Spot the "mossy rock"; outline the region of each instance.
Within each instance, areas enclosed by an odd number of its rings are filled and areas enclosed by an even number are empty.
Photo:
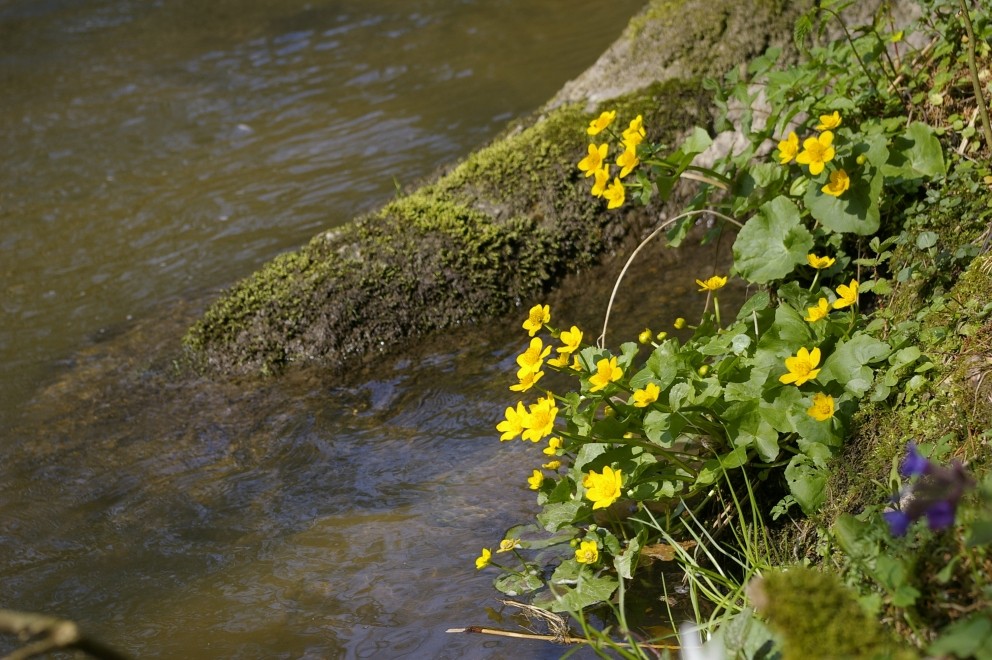
[[[575,167],[586,151],[585,127],[601,103],[617,109],[622,122],[642,114],[652,140],[674,145],[692,125],[709,125],[711,101],[698,76],[715,75],[760,53],[770,44],[789,41],[793,19],[805,3],[702,0],[687,2],[651,2],[614,46],[581,80],[597,89],[594,94],[571,89],[569,101],[560,95],[528,121],[512,127],[490,145],[474,153],[450,171],[417,190],[345,226],[319,235],[299,251],[278,257],[225,293],[187,333],[183,341],[194,364],[224,372],[273,372],[290,363],[316,361],[331,366],[425,334],[502,315],[515,306],[535,302],[569,273],[590,267],[623,243],[636,241],[662,209],[627,206],[614,212],[589,194],[590,184]],[[629,68],[617,67],[616,52],[627,51]],[[686,15],[696,16],[687,32],[682,26]]]
[[[770,571],[759,580],[749,585],[748,590],[752,602],[781,639],[781,660],[832,660],[840,658],[907,660],[918,657],[914,651],[899,645],[874,617],[870,616],[858,603],[856,593],[841,583],[838,575],[798,566],[786,569]]]

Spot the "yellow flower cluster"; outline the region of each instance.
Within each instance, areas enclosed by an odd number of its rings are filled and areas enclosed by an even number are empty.
[[[807,166],[810,175],[816,176],[823,172],[827,164],[835,158],[836,152],[833,145],[834,137],[833,130],[841,125],[842,120],[838,111],[834,111],[831,115],[820,115],[816,130],[820,131],[819,135],[808,137],[803,141],[801,152],[798,135],[793,130],[785,139],[778,142],[779,162],[784,166],[794,161],[798,164]],[[824,194],[839,197],[850,188],[850,177],[844,169],[836,169],[829,174],[828,181],[821,189]]]
[[[589,143],[586,157],[579,161],[578,168],[594,181],[591,191],[593,195],[607,200],[609,209],[618,208],[624,204],[626,197],[625,187],[621,180],[629,175],[640,163],[636,148],[643,142],[646,134],[643,124],[643,117],[639,114],[635,119],[631,120],[627,129],[622,132],[620,141],[623,149],[614,164],[620,171],[614,176],[611,170],[612,166],[607,161],[609,150],[609,143]],[[603,111],[597,118],[591,121],[586,131],[588,135],[595,136],[608,129],[618,114],[614,111]]]

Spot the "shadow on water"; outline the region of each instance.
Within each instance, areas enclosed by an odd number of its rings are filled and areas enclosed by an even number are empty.
[[[195,311],[179,303],[164,316],[143,321],[77,354],[71,367],[31,401],[0,458],[2,545],[7,549],[0,564],[6,606],[54,613],[79,620],[97,636],[140,657],[553,657],[564,649],[543,643],[446,634],[446,628],[491,624],[485,608],[499,609],[490,571],[477,572],[472,564],[481,547],[496,545],[507,527],[530,520],[537,508],[525,478],[542,457],[534,444],[499,442],[494,426],[517,396],[508,390],[516,355],[528,343],[516,311],[505,320],[421,340],[355,367],[296,369],[273,379],[211,380],[185,377],[172,366],[179,338]],[[611,344],[635,335],[646,324],[666,328],[677,315],[698,316],[704,299],[691,282],[698,271],[710,274],[713,247],[646,250],[626,277],[613,314]],[[620,262],[580,275],[547,299],[558,324],[577,324],[596,336]]]

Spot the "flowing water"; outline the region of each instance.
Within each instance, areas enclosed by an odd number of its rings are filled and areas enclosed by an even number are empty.
[[[518,624],[495,600],[489,572],[476,572],[472,562],[482,546],[495,546],[505,529],[534,515],[534,499],[526,484],[535,447],[497,441],[494,426],[511,400],[507,379],[524,341],[517,319],[418,342],[395,356],[341,377],[310,368],[273,380],[197,381],[176,377],[170,365],[183,329],[216,291],[326,227],[344,222],[481,144],[513,118],[533,110],[598,56],[643,2],[575,0],[219,0],[201,4],[186,0],[0,0],[0,363],[5,369],[0,394],[0,606],[73,617],[102,639],[138,657],[558,657],[562,649],[540,643],[446,634],[447,627]],[[701,302],[687,282],[665,283],[674,259],[712,262],[712,251],[671,256],[647,250],[620,297],[616,337],[661,314],[663,304],[686,314]],[[597,331],[617,266],[552,299],[557,317]],[[643,307],[661,289],[667,300]]]

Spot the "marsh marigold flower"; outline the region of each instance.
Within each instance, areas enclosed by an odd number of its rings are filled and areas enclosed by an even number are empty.
[[[819,124],[816,125],[816,130],[822,131],[835,129],[841,125],[841,118],[838,111],[834,111],[832,114],[822,115],[819,116]]]
[[[811,323],[818,321],[828,316],[830,308],[828,300],[821,297],[818,301],[817,305],[812,307],[807,308],[808,313],[804,320]]]
[[[674,322],[675,329],[683,329],[686,324],[686,320],[682,317],[678,317]]]
[[[614,109],[613,111],[604,111],[595,119],[591,121],[587,130],[587,134],[591,136],[597,135],[608,127],[615,118],[617,113]]]
[[[836,262],[835,258],[828,256],[818,256],[813,253],[807,254],[807,260],[810,266],[818,270],[828,268]]]
[[[589,391],[593,392],[604,389],[607,385],[620,379],[623,375],[623,371],[617,364],[617,356],[609,358],[604,358],[598,361],[596,365],[597,369],[596,373],[590,376],[589,381],[592,386]]]
[[[636,154],[636,148],[627,147],[623,153],[617,158],[616,163],[617,166],[621,167],[618,177],[622,179],[628,175],[640,162]]]
[[[491,550],[487,548],[483,548],[480,556],[476,559],[475,564],[477,570],[480,570],[486,567],[490,564],[492,554]]]
[[[530,490],[539,490],[542,484],[544,479],[544,475],[540,470],[534,469],[531,476],[527,479]]]
[[[821,393],[815,393],[812,398],[811,407],[807,409],[807,414],[817,421],[825,421],[833,417],[835,409],[834,400],[832,396]]]
[[[553,437],[549,439],[548,446],[544,449],[542,451],[545,455],[552,456],[556,455],[558,450],[562,447],[563,441],[558,437]]]
[[[524,429],[523,423],[527,413],[522,402],[518,402],[515,408],[511,407],[507,407],[505,413],[506,419],[497,425],[497,431],[501,431],[500,441],[506,441],[511,440],[521,434]]]
[[[585,173],[585,177],[593,176],[596,172],[602,168],[608,154],[609,146],[606,142],[600,145],[588,144],[587,156],[578,163],[578,168]]]
[[[715,291],[723,287],[727,282],[728,278],[724,275],[723,277],[715,275],[704,281],[697,279],[695,281],[697,285],[701,287],[698,291]]]
[[[801,347],[795,356],[791,357],[785,359],[785,367],[789,371],[778,379],[784,384],[792,383],[799,386],[810,380],[815,379],[820,370],[816,368],[820,361],[820,349],[815,347],[812,351],[808,351],[805,347]]]
[[[608,209],[613,209],[622,206],[625,200],[625,189],[623,184],[618,177],[615,177],[613,182],[606,190],[603,194],[603,197],[608,200]]]
[[[586,489],[585,497],[593,502],[593,509],[605,508],[609,506],[619,498],[622,492],[622,474],[620,470],[605,466],[602,473],[591,471],[584,476],[583,485]]]
[[[856,280],[852,279],[850,285],[839,285],[836,290],[838,298],[833,304],[834,309],[839,309],[856,304],[858,300],[858,294],[859,284]]]
[[[850,178],[844,169],[840,169],[830,173],[828,183],[821,188],[822,192],[832,196],[839,197],[850,188]]]
[[[522,422],[523,428],[522,439],[538,442],[552,433],[555,420],[559,410],[556,406],[553,397],[548,396],[540,399],[530,406]]]
[[[517,372],[519,383],[509,386],[509,390],[517,392],[525,392],[531,389],[545,375],[545,371],[535,371],[523,368]]]
[[[521,546],[520,540],[516,538],[511,538],[509,539],[505,539],[499,543],[500,545],[496,552],[499,553],[508,552],[513,550]]]
[[[798,137],[795,132],[790,132],[787,138],[778,142],[779,158],[780,164],[785,165],[791,162],[797,156],[799,149],[799,142]]]
[[[822,172],[826,163],[831,161],[836,154],[832,144],[834,136],[831,131],[825,131],[818,136],[807,138],[803,143],[803,151],[796,156],[796,162],[803,165],[808,165],[810,174],[815,176]]]
[[[561,460],[553,460],[547,463],[542,464],[542,468],[553,470],[558,470],[561,466]]]
[[[642,115],[638,115],[635,119],[631,120],[627,129],[622,134],[623,145],[629,149],[633,149],[643,142],[646,134],[643,124],[643,119]]]
[[[527,350],[516,358],[516,362],[520,368],[521,372],[528,371],[537,372],[542,365],[544,360],[551,351],[551,346],[544,346],[542,339],[538,337],[533,337]],[[521,377],[519,372],[517,377]]]
[[[633,406],[642,408],[645,407],[658,400],[660,393],[660,386],[650,381],[643,389],[638,389],[633,392]]]
[[[609,166],[604,166],[594,172],[594,184],[590,191],[593,196],[598,197],[602,197],[606,191],[610,178],[610,173]]]
[[[597,541],[588,541],[582,541],[575,553],[575,558],[578,563],[585,564],[593,564],[597,562],[599,557]]]
[[[534,337],[535,334],[542,329],[543,325],[550,322],[550,309],[548,305],[541,305],[539,304],[534,306],[529,310],[528,317],[521,326],[528,331],[530,337]]]
[[[583,332],[576,326],[574,325],[568,330],[561,332],[559,338],[563,345],[555,350],[560,353],[565,354],[570,354],[576,351],[579,347],[583,337]]]

